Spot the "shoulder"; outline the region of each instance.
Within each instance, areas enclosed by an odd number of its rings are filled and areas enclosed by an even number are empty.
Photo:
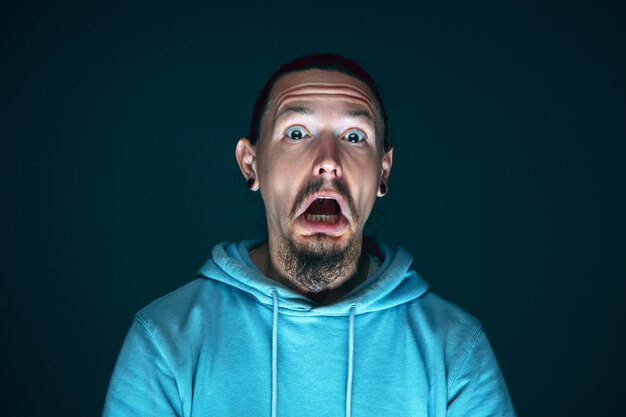
[[[471,331],[477,331],[481,326],[480,321],[475,317],[459,306],[429,291],[422,297],[417,300],[414,307],[420,310],[423,315],[437,327],[443,327],[450,330],[455,330],[468,329]]]
[[[214,327],[223,314],[220,300],[220,292],[225,291],[224,286],[217,282],[202,278],[198,278],[163,296],[154,301],[136,313],[135,318],[136,326],[131,327],[131,332],[138,332],[156,346],[158,351],[171,362],[172,369],[178,369],[191,359],[197,357],[203,346],[209,344],[206,339],[211,337],[210,329]]]
[[[136,313],[136,319],[157,336],[171,336],[193,330],[200,323],[210,318],[213,306],[218,298],[216,293],[220,291],[218,283],[202,278],[198,278],[157,299]]]
[[[140,310],[137,315],[147,321],[151,321],[165,314],[169,316],[183,313],[196,304],[203,298],[203,293],[205,289],[206,280],[198,278],[155,300]]]
[[[483,333],[482,326],[479,320],[459,306],[440,297],[432,292],[428,292],[421,297],[411,302],[409,306],[413,322],[412,327],[417,327],[425,340],[429,343],[441,347],[440,351],[449,365],[459,366],[473,349]]]

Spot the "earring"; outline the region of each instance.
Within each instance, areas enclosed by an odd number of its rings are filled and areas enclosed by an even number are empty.
[[[381,197],[387,194],[388,189],[386,184],[383,182],[381,182],[379,189],[380,195]]]
[[[249,180],[248,178],[247,185],[248,189],[252,189],[254,185],[255,181],[255,179],[254,178],[250,178]]]

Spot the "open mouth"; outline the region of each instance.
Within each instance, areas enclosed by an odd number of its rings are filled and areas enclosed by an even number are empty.
[[[324,235],[332,237],[338,237],[344,234],[349,226],[350,210],[345,198],[334,190],[320,190],[306,198],[300,206],[300,213],[297,218],[297,223],[300,233],[305,236],[320,236]]]
[[[308,222],[313,223],[322,223],[335,224],[339,222],[341,215],[341,208],[338,202],[334,198],[320,197],[311,202],[311,203],[303,214],[304,219]]]

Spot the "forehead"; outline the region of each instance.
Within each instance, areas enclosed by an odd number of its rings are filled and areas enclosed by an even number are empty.
[[[271,92],[268,109],[275,114],[280,108],[298,101],[341,101],[365,108],[373,115],[379,116],[374,95],[365,83],[349,75],[334,71],[313,69],[286,74],[276,82]]]

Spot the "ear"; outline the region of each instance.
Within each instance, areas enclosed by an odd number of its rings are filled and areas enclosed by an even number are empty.
[[[259,189],[258,178],[256,168],[256,151],[254,147],[247,138],[240,138],[236,147],[236,157],[240,170],[247,181],[252,180],[254,181],[251,190],[255,191]]]
[[[387,150],[384,152],[382,160],[381,183],[387,184],[391,169],[393,160],[393,147],[389,146]],[[379,188],[378,197],[383,197],[386,193],[381,193]]]

